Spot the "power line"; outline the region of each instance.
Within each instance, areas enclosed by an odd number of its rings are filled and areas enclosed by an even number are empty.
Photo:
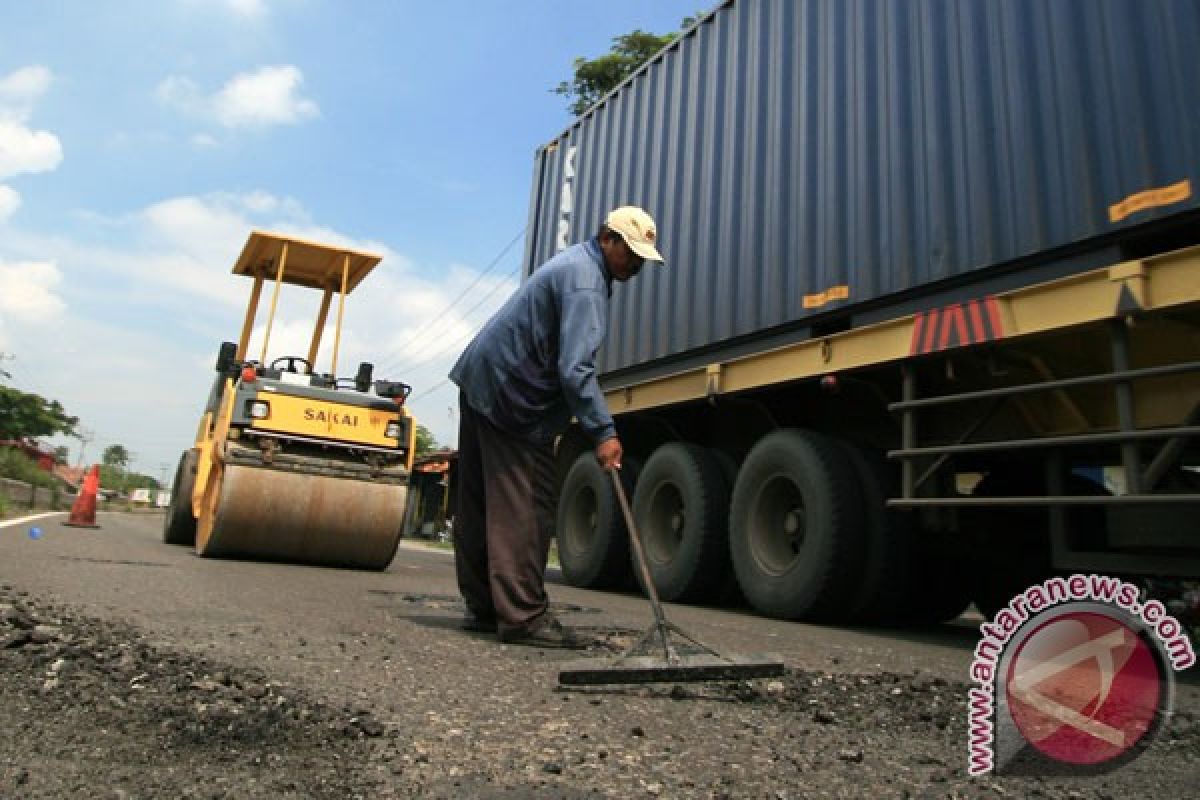
[[[428,396],[439,390],[451,382],[449,378],[443,380],[439,383],[423,392],[415,397],[405,402],[411,403]]]
[[[91,443],[104,444],[119,444],[118,439],[97,431],[94,426],[85,426],[80,419],[73,433],[61,433],[55,434],[79,441],[79,451],[77,457],[78,466],[82,467],[87,448]],[[45,385],[30,379],[23,366],[17,369],[16,365],[22,362],[21,358],[14,354],[6,354],[13,364],[12,371],[13,388],[42,398],[47,401],[53,401],[57,393],[47,391]],[[131,465],[136,454],[128,450]]]
[[[430,317],[428,321],[395,348],[401,350],[417,341],[427,332],[447,313],[474,289],[501,261],[508,253],[524,236],[529,227],[525,225],[489,264],[467,287],[438,313]],[[394,365],[383,371],[391,372],[395,369]]]
[[[448,345],[444,345],[432,355],[422,356],[417,356],[418,360],[407,364],[402,360],[399,366],[392,367],[388,372],[399,374],[414,371],[418,368],[434,361],[458,347],[475,335],[476,331],[471,329],[465,336],[460,337]],[[488,292],[482,296],[478,302],[462,315],[466,319],[506,284],[498,283]],[[519,267],[505,278],[512,278],[516,276],[520,269]]]

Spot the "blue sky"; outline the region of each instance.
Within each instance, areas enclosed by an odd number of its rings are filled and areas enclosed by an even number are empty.
[[[237,339],[250,282],[229,272],[251,228],[279,230],[379,252],[385,260],[349,302],[338,371],[348,375],[359,360],[374,361],[378,377],[401,379],[415,386],[413,412],[444,444],[455,442],[455,388],[440,384],[462,345],[514,287],[523,249],[519,242],[489,271],[488,267],[525,226],[534,150],[571,123],[564,100],[548,90],[570,74],[573,58],[603,54],[614,36],[638,28],[662,34],[713,3],[688,0],[445,2],[294,0],[175,0],[0,3],[0,354],[11,385],[60,400],[94,437],[83,456],[90,463],[111,443],[132,451],[136,470],[158,477],[172,472],[179,453],[192,442],[220,341]],[[271,355],[304,354],[316,301],[307,292],[284,296],[271,340]],[[72,464],[79,458],[79,442],[60,439],[71,448]],[[325,344],[317,368],[328,369],[329,344]]]

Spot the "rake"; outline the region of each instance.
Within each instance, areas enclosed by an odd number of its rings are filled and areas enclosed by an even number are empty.
[[[643,546],[622,484],[617,471],[613,470],[611,474],[617,498],[625,519],[642,584],[653,611],[654,622],[631,647],[621,654],[607,659],[591,659],[566,663],[559,672],[558,679],[561,685],[596,685],[671,682],[725,681],[778,676],[783,674],[785,669],[781,659],[773,654],[724,655],[703,644],[666,618],[646,562]],[[673,638],[684,640],[690,647],[684,652],[673,643]]]

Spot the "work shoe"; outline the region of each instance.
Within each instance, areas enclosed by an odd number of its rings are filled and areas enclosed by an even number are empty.
[[[494,617],[481,615],[468,608],[460,625],[462,630],[471,632],[488,633],[493,633],[497,632],[497,623]]]
[[[546,611],[523,628],[500,630],[499,640],[504,643],[549,648],[582,649],[588,645],[575,632],[561,624],[555,615]]]

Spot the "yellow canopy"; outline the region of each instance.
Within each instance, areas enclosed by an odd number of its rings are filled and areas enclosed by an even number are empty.
[[[283,283],[324,290],[340,291],[343,269],[348,256],[349,262],[347,274],[346,293],[352,291],[382,259],[380,255],[327,245],[273,232],[253,231],[243,249],[233,268],[233,273],[275,281],[285,241],[288,249],[284,269]]]

